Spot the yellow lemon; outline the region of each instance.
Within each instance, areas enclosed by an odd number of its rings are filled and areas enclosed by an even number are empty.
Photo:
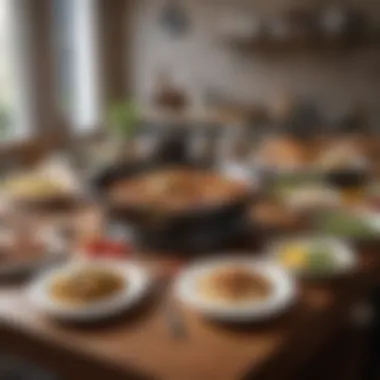
[[[285,248],[281,255],[281,263],[287,267],[295,269],[299,269],[303,267],[307,264],[306,256],[304,248],[300,246],[290,246]]]

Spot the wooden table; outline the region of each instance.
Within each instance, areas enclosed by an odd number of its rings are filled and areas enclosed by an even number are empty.
[[[162,312],[162,294],[153,294],[133,314],[127,314],[107,324],[84,327],[61,325],[40,315],[32,306],[19,285],[1,285],[0,290],[0,341],[4,348],[35,360],[49,368],[55,369],[69,379],[85,378],[110,380],[130,378],[137,379],[195,380],[285,379],[293,378],[294,374],[327,342],[343,327],[352,308],[367,297],[376,284],[376,278],[380,272],[380,258],[377,254],[375,246],[360,249],[358,269],[349,277],[325,284],[302,284],[299,300],[288,312],[275,320],[238,328],[207,322],[191,312],[182,310],[190,334],[184,339],[173,338],[168,332]]]

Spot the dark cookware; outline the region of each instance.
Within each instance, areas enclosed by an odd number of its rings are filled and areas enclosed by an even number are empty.
[[[345,169],[334,170],[329,172],[325,174],[325,180],[331,185],[338,188],[343,189],[350,189],[362,187],[366,185],[369,179],[369,171],[365,168],[349,168]]]
[[[136,233],[137,243],[141,246],[154,249],[185,252],[218,249],[223,247],[225,243],[236,236],[244,225],[246,210],[254,195],[252,191],[237,199],[216,206],[204,207],[173,213],[160,213],[148,208],[129,206],[128,207],[114,204],[109,200],[107,192],[111,185],[120,179],[130,178],[141,173],[152,171],[163,166],[155,163],[133,162],[111,167],[97,174],[92,180],[92,185],[98,198],[103,202],[113,218],[126,223],[133,227]],[[198,168],[200,165],[188,164],[182,166]]]

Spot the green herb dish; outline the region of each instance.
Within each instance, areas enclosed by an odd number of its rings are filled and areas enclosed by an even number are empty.
[[[380,238],[380,229],[372,223],[370,217],[365,215],[355,215],[347,213],[332,213],[319,218],[317,225],[318,231],[325,234],[347,238],[368,239]]]
[[[279,264],[292,273],[298,276],[318,279],[316,278],[333,277],[347,273],[355,264],[355,256],[349,244],[340,239],[325,237],[307,237],[305,238],[295,238],[278,243],[272,247],[272,256]]]
[[[307,270],[312,274],[328,274],[332,273],[336,270],[339,265],[337,258],[334,254],[331,247],[327,246],[323,246],[317,245],[318,246],[311,247],[309,252],[307,256]]]

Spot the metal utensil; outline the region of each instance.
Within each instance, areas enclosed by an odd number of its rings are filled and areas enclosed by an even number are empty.
[[[180,311],[178,307],[172,299],[169,299],[164,301],[164,317],[166,324],[168,330],[171,336],[177,339],[185,339],[188,335],[187,329],[183,319]]]
[[[164,319],[164,322],[169,333],[173,338],[178,339],[183,339],[188,336],[188,332],[181,311],[176,302],[171,291],[172,280],[165,278],[162,282],[162,289],[164,293],[168,293],[166,296],[162,305],[162,311]]]

